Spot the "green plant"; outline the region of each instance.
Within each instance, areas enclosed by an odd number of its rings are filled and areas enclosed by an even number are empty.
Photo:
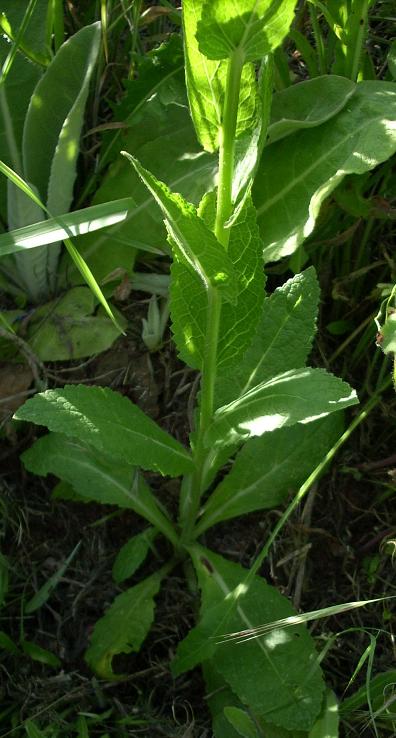
[[[337,736],[338,720],[335,697],[326,690],[313,642],[302,623],[287,630],[280,628],[244,645],[243,660],[232,647],[218,643],[218,636],[292,616],[293,610],[286,599],[257,574],[257,564],[250,572],[201,545],[199,539],[211,526],[242,514],[279,505],[317,469],[324,469],[328,454],[342,442],[342,409],[357,403],[356,393],[344,382],[322,369],[305,367],[315,329],[320,287],[312,266],[265,298],[262,262],[293,254],[312,230],[322,201],[348,173],[364,173],[389,157],[396,147],[392,112],[396,106],[395,85],[378,83],[355,84],[337,77],[325,77],[321,87],[336,90],[331,103],[317,112],[318,87],[311,81],[278,93],[271,116],[273,53],[288,32],[296,3],[245,0],[242,6],[218,0],[187,0],[183,3],[186,77],[190,108],[198,138],[208,152],[219,156],[218,187],[206,193],[197,208],[156,178],[130,154],[126,156],[162,211],[172,255],[170,303],[173,336],[180,356],[191,368],[201,371],[201,387],[188,450],[126,398],[102,387],[71,386],[47,391],[29,400],[14,417],[48,427],[50,431],[23,455],[25,466],[40,475],[52,473],[73,487],[80,498],[130,508],[146,519],[150,527],[127,543],[114,564],[114,579],[119,583],[134,575],[145,559],[156,536],[162,534],[172,546],[172,556],[158,571],[121,593],[94,629],[86,659],[102,678],[114,679],[113,656],[139,650],[154,618],[154,601],[165,576],[177,565],[183,563],[190,588],[202,591],[198,622],[179,647],[171,668],[175,676],[202,663],[217,738],[238,736],[324,736],[326,726]],[[145,480],[140,469],[182,478],[178,520],[174,521]],[[222,469],[231,458],[233,462],[222,477]]]

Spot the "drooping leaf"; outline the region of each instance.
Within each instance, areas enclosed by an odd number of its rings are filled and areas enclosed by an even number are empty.
[[[221,377],[216,386],[216,406],[224,405],[237,398],[257,384],[275,375],[304,365],[311,348],[315,328],[319,297],[319,286],[314,268],[310,268],[295,276],[275,291],[270,297],[265,299],[257,330],[252,342],[245,355],[234,369],[231,377]]]
[[[327,75],[300,82],[274,94],[272,101],[270,124],[268,128],[268,143],[272,143],[289,135],[300,128],[310,128],[320,125],[330,119],[344,108],[347,102],[355,92],[356,86],[350,79],[333,75]]]
[[[190,108],[198,139],[206,151],[215,152],[219,147],[219,133],[221,129],[227,71],[227,63],[223,61],[214,61],[209,59],[200,51],[196,36],[198,24],[202,21],[203,7],[203,0],[184,0],[183,5],[183,20],[185,51],[186,82]],[[249,64],[243,68],[236,133],[237,137],[247,130],[251,131],[254,123],[255,113],[255,89],[256,85],[253,65]]]
[[[354,94],[342,111],[325,123],[312,129],[301,130],[267,147],[258,170],[253,190],[253,199],[257,208],[259,226],[263,237],[265,261],[274,261],[294,252],[301,243],[313,230],[322,202],[335,188],[347,173],[363,174],[389,158],[396,149],[396,84],[369,81],[359,83]]]
[[[249,199],[231,230],[228,255],[234,267],[237,278],[237,304],[223,303],[220,322],[217,364],[219,373],[235,367],[235,363],[243,354],[251,339],[260,316],[264,297],[264,278],[261,255],[261,243],[256,224],[254,207]],[[200,369],[202,365],[207,318],[206,313],[207,301],[206,292],[200,279],[196,273],[191,271],[176,258],[172,264],[171,301],[172,329],[180,355],[186,363],[195,368]]]
[[[53,243],[68,237],[80,235],[93,232],[120,222],[125,219],[132,204],[131,198],[126,198],[86,208],[70,213],[62,214],[59,221],[54,218],[38,222],[0,235],[0,257]],[[24,199],[25,208],[28,203],[38,208],[29,198]],[[37,217],[37,208],[34,213],[34,217]],[[40,208],[39,217],[43,216]],[[13,228],[9,222],[9,229]],[[22,221],[19,216],[18,221]],[[64,223],[67,229],[63,227]]]
[[[133,575],[145,560],[154,540],[159,532],[154,528],[147,528],[147,529],[129,539],[121,548],[113,564],[112,573],[114,581],[119,584]]]
[[[130,161],[161,209],[169,232],[171,244],[177,258],[191,270],[199,276],[206,289],[210,287],[220,289],[225,299],[235,303],[237,292],[237,288],[233,265],[224,249],[212,232],[198,215],[193,205],[188,202],[179,194],[172,193],[166,185],[158,180],[135,159],[128,152],[123,152]]]
[[[280,505],[291,493],[296,491],[324,457],[343,431],[343,422],[342,413],[335,413],[327,417],[305,425],[299,424],[267,433],[259,438],[252,438],[244,446],[237,456],[230,470],[211,495],[203,510],[203,516],[198,525],[199,534],[218,522],[259,509],[266,509]]]
[[[163,531],[169,537],[175,541],[175,533],[167,516],[159,507],[158,503],[143,479],[132,466],[124,463],[115,463],[105,455],[99,453],[82,442],[57,433],[51,433],[37,440],[21,457],[26,468],[33,473],[43,476],[53,474],[69,484],[84,500],[97,502],[101,504],[114,505],[133,510]]]
[[[245,61],[254,61],[261,58],[272,51],[280,44],[287,33],[293,19],[296,0],[240,0],[236,3],[231,0],[205,0],[203,4],[202,17],[198,25],[197,35],[200,51],[210,59],[227,59],[237,49]]]
[[[308,738],[338,738],[339,734],[339,715],[338,702],[334,693],[329,688],[326,692],[322,711],[318,719],[309,733]]]
[[[164,431],[138,407],[127,398],[107,388],[79,385],[70,385],[61,389],[49,390],[30,399],[19,409],[15,417],[48,427],[48,429],[78,439],[115,459],[150,470],[175,476],[191,470],[192,463],[188,451],[172,437]]]
[[[213,421],[206,434],[205,442],[208,447],[218,444],[234,444],[238,439],[245,440],[253,436],[260,436],[267,432],[302,422],[306,423],[323,416],[357,403],[356,392],[345,382],[322,369],[303,368],[289,371],[261,383],[233,402],[218,409],[214,414]]]
[[[313,646],[313,642],[306,628],[301,626],[287,630],[279,628],[272,631],[258,641],[252,640],[240,644],[218,643],[218,637],[224,633],[249,628],[252,622],[270,622],[295,613],[287,599],[257,575],[248,589],[243,585],[248,571],[201,547],[195,547],[192,553],[202,593],[202,613],[200,622],[179,646],[173,666],[173,673],[178,674],[213,656],[215,668],[223,677],[240,700],[262,719],[290,730],[310,730],[321,708],[324,684]]]
[[[115,655],[122,653],[128,654],[139,650],[152,624],[154,615],[154,599],[159,590],[161,582],[160,574],[156,573],[115,598],[113,603],[102,618],[96,624],[91,639],[90,645],[85,655],[85,659],[92,670],[102,678],[109,680],[116,678],[112,666],[112,660]]]
[[[36,355],[43,361],[62,361],[88,357],[109,349],[121,332],[108,317],[100,307],[97,311],[97,303],[94,296],[88,287],[75,287],[61,297],[37,308],[33,314],[27,328],[26,339]],[[122,315],[115,311],[119,325],[124,329],[126,322]]]

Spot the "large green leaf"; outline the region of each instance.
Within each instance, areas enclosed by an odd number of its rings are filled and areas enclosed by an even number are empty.
[[[373,168],[390,157],[396,149],[396,84],[380,82],[361,82],[343,110],[324,124],[311,129],[302,130],[266,148],[256,178],[253,190],[253,198],[257,208],[259,225],[263,237],[265,261],[274,261],[295,251],[299,245],[313,230],[322,202],[335,188],[345,175],[352,173],[361,174]]]
[[[265,299],[257,330],[249,349],[233,371],[232,376],[221,377],[216,386],[216,406],[225,405],[251,389],[257,384],[285,371],[303,366],[311,349],[319,300],[319,286],[314,268],[310,268],[292,278],[274,292],[270,297]]]
[[[306,423],[323,416],[357,403],[356,392],[345,382],[322,369],[302,368],[283,373],[261,383],[233,402],[220,408],[215,412],[212,423],[205,437],[205,442],[208,447],[219,444],[233,444],[239,440],[245,440],[253,436],[260,436],[267,432],[302,422]]]
[[[78,210],[74,212],[61,215],[59,219],[53,218],[35,223],[0,235],[0,257],[10,254],[53,243],[68,237],[93,232],[112,225],[125,219],[132,204],[131,198],[125,198]],[[31,206],[34,210],[29,217],[29,221],[34,217],[42,217],[42,212],[27,196],[24,201],[24,207]],[[13,197],[18,190],[14,186]],[[22,218],[19,216],[15,221],[21,222]]]
[[[217,366],[219,372],[231,367],[235,368],[235,363],[244,352],[250,342],[261,313],[264,296],[264,278],[261,255],[261,242],[256,224],[254,207],[249,199],[231,230],[228,255],[234,265],[237,278],[237,304],[223,303],[220,321]],[[201,279],[177,259],[172,263],[171,303],[172,328],[179,354],[186,363],[195,368],[201,369],[206,331],[206,317],[207,297]],[[207,222],[211,226],[210,217]],[[211,207],[215,206],[212,200]]]
[[[74,287],[62,296],[37,308],[33,313],[27,327],[26,339],[36,355],[43,361],[64,361],[88,357],[109,349],[121,332],[121,327],[125,328],[126,322],[122,315],[115,311],[119,327],[106,315],[102,308],[97,309],[97,302],[91,290],[87,287]]]
[[[222,118],[227,71],[227,63],[223,61],[214,61],[207,58],[199,49],[198,42],[196,36],[198,24],[202,21],[203,5],[202,0],[183,0],[183,19],[185,50],[186,83],[191,113],[198,138],[205,149],[211,152],[217,151],[219,147],[219,136],[222,123]],[[255,90],[256,86],[254,66],[250,64],[244,67],[242,75],[240,97],[236,133],[237,137],[245,131],[253,129],[256,110]]]
[[[72,202],[80,135],[83,123],[84,110],[92,74],[99,50],[101,37],[100,24],[96,23],[83,28],[63,44],[37,86],[31,99],[25,120],[23,136],[23,169],[27,180],[33,184],[52,215],[56,215],[67,212]],[[54,289],[57,263],[59,256],[59,247],[50,249],[42,249],[40,254],[47,271],[48,287]],[[30,263],[29,255],[25,255],[23,261],[18,262],[18,271],[23,274],[29,273]]]
[[[290,730],[310,730],[321,708],[324,684],[311,638],[305,626],[299,626],[287,629],[275,628],[262,638],[246,641],[242,644],[218,643],[219,636],[229,632],[236,632],[251,627],[252,623],[268,623],[295,614],[288,600],[257,575],[248,588],[243,584],[248,572],[237,564],[230,562],[206,549],[196,547],[192,552],[202,594],[202,613],[200,622],[179,646],[173,665],[173,673],[179,674],[210,658],[214,658],[215,669],[220,673],[243,704],[250,708],[268,723],[274,723]]]
[[[350,79],[333,75],[325,75],[300,82],[274,94],[272,101],[270,124],[268,128],[268,143],[272,143],[291,134],[298,129],[315,127],[327,121],[343,109],[350,98],[355,92],[356,86]]]
[[[161,582],[161,575],[157,573],[118,596],[102,618],[96,624],[91,639],[90,645],[85,655],[87,663],[100,677],[108,680],[114,679],[115,675],[112,668],[112,660],[115,655],[122,653],[128,654],[139,650],[151,626],[154,616],[154,597],[158,593]]]
[[[19,254],[17,249],[15,255],[4,263],[2,267],[13,275],[13,281],[17,281],[24,291],[31,296],[34,301],[38,301],[47,295],[48,283],[48,278],[46,266],[46,261],[41,258],[41,253],[37,251],[29,255],[29,269],[26,270],[25,254]],[[7,185],[8,211],[8,225],[12,232],[15,229],[19,230],[41,220],[44,216],[43,209],[24,192],[19,188],[12,181],[8,180]],[[34,189],[35,194],[38,192]]]
[[[131,155],[124,152],[155,199],[162,211],[176,258],[189,268],[193,273],[198,275],[206,291],[210,288],[219,288],[225,299],[235,303],[237,294],[237,285],[232,262],[222,246],[211,231],[197,213],[195,207],[180,195],[172,192],[164,183],[158,180],[135,159]]]
[[[203,0],[202,17],[198,25],[197,35],[200,51],[210,59],[228,59],[237,48],[245,61],[254,61],[261,58],[272,51],[280,44],[287,33],[293,19],[296,0],[239,0],[237,4],[232,0]]]
[[[26,468],[33,473],[43,476],[50,474],[58,476],[61,480],[70,484],[82,499],[133,510],[157,527],[175,543],[176,537],[173,527],[166,514],[162,511],[146,483],[133,467],[124,463],[116,463],[79,440],[56,433],[50,433],[37,440],[32,447],[23,453],[22,460]]]
[[[164,431],[138,407],[127,398],[107,388],[79,385],[70,385],[61,389],[51,390],[38,394],[26,402],[17,412],[15,418],[22,420],[27,420],[46,427],[50,430],[78,439],[113,458],[154,471],[176,476],[191,470],[192,464],[190,456],[186,449],[171,436]]]
[[[300,424],[277,430],[249,440],[238,454],[231,469],[211,495],[203,510],[203,515],[196,532],[200,534],[207,529],[218,522],[256,510],[274,507],[282,503],[290,493],[295,492],[324,457],[343,431],[343,419],[341,413],[335,413],[327,417],[305,425]]]

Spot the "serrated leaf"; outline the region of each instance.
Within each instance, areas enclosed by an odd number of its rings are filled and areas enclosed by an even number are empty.
[[[268,128],[268,143],[272,143],[289,135],[298,129],[315,127],[325,122],[342,110],[355,91],[356,87],[355,83],[346,78],[335,75],[325,75],[300,82],[274,94],[272,100],[270,124]]]
[[[135,159],[128,152],[123,152],[130,161],[161,209],[169,232],[171,245],[175,252],[176,257],[200,278],[206,290],[210,287],[220,289],[224,299],[235,302],[237,291],[236,281],[232,264],[223,247],[198,215],[194,206],[185,200],[180,194],[172,193],[166,185],[158,180]]]
[[[30,399],[19,409],[15,417],[48,427],[48,429],[80,440],[107,454],[110,458],[119,459],[131,465],[138,465],[145,469],[176,476],[192,469],[192,462],[188,451],[171,436],[164,431],[138,407],[127,398],[107,388],[78,385],[70,385],[61,389],[49,390]]]
[[[308,738],[338,738],[339,734],[339,711],[337,698],[332,690],[328,689],[325,695],[324,703],[321,714],[313,727],[309,733]]]
[[[112,668],[112,660],[115,655],[122,653],[128,654],[139,650],[148,633],[154,618],[154,597],[158,593],[161,582],[161,575],[156,573],[115,598],[113,603],[102,618],[96,624],[91,639],[90,645],[85,655],[85,659],[92,670],[102,678],[110,680],[116,677]]]
[[[239,0],[238,4],[231,0],[207,0],[203,3],[202,18],[198,24],[197,35],[200,51],[210,59],[228,59],[234,51],[238,50],[245,61],[256,61],[272,51],[280,44],[287,33],[293,19],[296,0]]]
[[[231,229],[228,254],[237,276],[237,304],[223,303],[221,312],[218,349],[217,368],[220,373],[235,367],[235,363],[244,352],[249,344],[256,325],[260,317],[264,296],[264,276],[261,257],[261,243],[256,224],[254,208],[249,198]],[[195,368],[201,369],[206,331],[206,311],[207,301],[206,292],[199,277],[178,260],[174,260],[171,270],[171,306],[172,328],[176,344],[180,355],[186,363]]]
[[[249,440],[238,454],[229,472],[214,491],[203,509],[203,515],[196,530],[197,536],[216,523],[253,511],[279,506],[291,493],[296,491],[324,457],[342,433],[344,425],[341,413],[336,413],[306,425],[300,424],[277,430]]]
[[[238,629],[245,629],[253,622],[268,622],[295,614],[289,601],[259,577],[255,577],[247,590],[244,584],[248,571],[201,547],[194,547],[192,554],[202,593],[202,614],[200,622],[179,646],[173,666],[174,673],[181,673],[191,668],[201,661],[213,657],[216,670],[220,673],[240,700],[262,719],[290,730],[310,730],[321,708],[324,684],[311,637],[305,627],[298,626],[292,629],[276,629],[256,643],[254,639],[228,648],[216,641],[220,635],[234,630],[234,625],[239,624]]]
[[[32,447],[23,453],[21,457],[26,468],[33,473],[43,476],[53,474],[69,484],[86,501],[94,501],[101,504],[116,505],[122,508],[131,509],[141,515],[159,529],[174,542],[177,540],[175,532],[167,516],[160,508],[150,489],[133,467],[124,463],[115,463],[104,454],[98,452],[74,438],[70,439],[59,433],[51,433],[37,440]]]
[[[372,169],[390,157],[396,149],[396,84],[383,82],[367,81],[358,84],[355,92],[342,111],[321,126],[297,132],[267,147],[258,170],[253,190],[253,199],[257,208],[259,226],[263,237],[265,261],[273,261],[293,253],[313,229],[323,201],[347,174],[361,174]]]
[[[260,436],[267,432],[298,423],[305,423],[358,403],[356,392],[346,383],[322,369],[303,368],[289,371],[261,383],[233,402],[218,409],[213,416],[213,421],[205,436],[205,442],[208,447],[218,444],[232,444],[239,440],[245,440],[253,436]]]
[[[208,152],[216,152],[219,147],[219,133],[221,129],[227,71],[227,63],[223,61],[214,61],[209,59],[200,51],[196,37],[197,27],[202,20],[203,4],[202,0],[183,0],[183,25],[184,31],[186,82],[191,114],[199,141]],[[237,137],[244,132],[252,129],[256,113],[255,108],[255,92],[256,84],[254,66],[249,64],[244,67],[242,74],[236,133]]]
[[[54,218],[34,223],[0,235],[0,257],[53,243],[68,237],[90,233],[124,220],[132,204],[132,200],[128,198],[123,199],[97,205],[73,212],[61,215],[61,222]],[[29,203],[35,208],[34,217],[42,217],[42,212],[30,199],[26,198],[25,203]],[[69,230],[67,232],[62,224]],[[22,218],[18,218],[19,224]],[[10,222],[8,227],[12,228]]]
[[[119,584],[134,574],[144,561],[158,532],[155,528],[149,528],[129,539],[122,547],[117,555],[112,568],[112,575],[115,582]]]
[[[257,384],[275,375],[304,365],[311,349],[312,339],[315,329],[319,297],[319,286],[314,268],[310,268],[289,280],[269,297],[265,299],[257,330],[251,344],[242,360],[234,370],[231,377],[223,377],[217,382],[215,395],[216,399],[216,406],[227,404]]]

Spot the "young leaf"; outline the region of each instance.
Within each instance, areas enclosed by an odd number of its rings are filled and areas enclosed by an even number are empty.
[[[260,736],[253,720],[247,712],[240,708],[232,706],[228,706],[224,708],[224,714],[226,718],[232,726],[242,738],[260,738]]]
[[[9,254],[20,252],[59,241],[69,237],[93,232],[122,221],[126,218],[132,203],[130,197],[86,208],[78,211],[61,215],[60,220],[52,218],[19,228],[0,235],[0,257]],[[40,208],[39,218],[43,216]],[[25,199],[26,204],[32,201]],[[62,224],[66,226],[66,231]],[[21,222],[21,218],[17,219]]]
[[[265,261],[274,261],[292,253],[312,231],[322,203],[346,175],[352,173],[361,174],[372,169],[390,157],[396,149],[396,85],[392,83],[370,81],[358,83],[354,94],[340,113],[325,123],[312,129],[302,130],[267,147],[258,170],[253,190],[253,199],[257,208],[259,226],[263,237]]]
[[[114,581],[118,584],[129,578],[134,574],[144,561],[158,532],[155,528],[147,528],[147,529],[129,539],[122,547],[117,555],[113,565],[112,573]]]
[[[323,708],[320,716],[309,733],[308,738],[338,738],[339,734],[339,717],[338,702],[334,693],[329,688],[326,692]]]
[[[132,465],[138,465],[145,469],[176,476],[191,470],[192,465],[191,458],[186,449],[168,434],[127,398],[107,388],[79,385],[70,385],[61,389],[49,390],[30,399],[17,411],[16,419],[27,420],[46,427],[50,430],[78,439],[113,458],[118,459]]]
[[[238,454],[229,472],[214,491],[204,507],[203,515],[196,530],[197,536],[218,522],[257,510],[275,507],[282,503],[290,493],[295,492],[323,458],[343,431],[343,422],[342,413],[335,413],[327,417],[304,425],[300,424],[277,430],[249,440]]]
[[[198,215],[193,205],[184,200],[183,196],[171,192],[167,186],[158,180],[135,159],[126,152],[122,152],[130,161],[161,209],[168,229],[172,246],[178,259],[199,276],[206,289],[213,288],[220,289],[224,299],[235,303],[237,292],[237,287],[232,263],[224,249],[213,234]]]
[[[186,82],[190,108],[198,139],[206,151],[215,152],[219,149],[219,134],[221,130],[227,72],[227,63],[223,61],[213,61],[207,58],[199,49],[196,36],[198,24],[202,21],[203,5],[203,0],[183,0],[183,23],[184,33]],[[251,131],[256,114],[255,105],[255,91],[256,87],[255,72],[253,65],[245,65],[242,73],[240,97],[236,133],[237,137],[247,130]]]
[[[255,219],[255,210],[249,198],[231,230],[228,254],[237,275],[237,300],[235,305],[228,303],[223,303],[220,322],[217,367],[220,372],[235,366],[235,362],[241,357],[249,343],[260,316],[264,297],[264,278],[261,255],[261,243]],[[195,272],[191,272],[181,261],[175,259],[172,265],[171,302],[172,329],[180,355],[186,363],[197,369],[201,369],[206,331],[206,313],[207,299],[206,292],[201,280]]]
[[[280,44],[287,33],[293,19],[296,0],[239,0],[238,4],[231,0],[205,0],[203,4],[202,17],[198,25],[197,35],[200,51],[210,59],[227,59],[237,50],[245,61],[256,61],[272,51]]]
[[[302,368],[284,373],[261,383],[233,402],[220,408],[215,412],[212,424],[207,431],[205,442],[208,447],[218,444],[234,444],[238,439],[245,440],[252,436],[260,436],[268,431],[302,422],[306,423],[325,415],[358,403],[356,392],[345,382],[322,369]]]
[[[314,268],[311,267],[289,280],[265,300],[258,327],[252,342],[245,355],[233,371],[232,376],[222,377],[216,387],[216,406],[227,404],[251,389],[257,384],[286,371],[304,366],[312,344],[312,340],[315,329],[319,297],[319,286]]]
[[[239,623],[239,628],[246,628],[250,622],[266,622],[293,614],[293,609],[287,599],[257,575],[247,590],[243,583],[248,572],[240,566],[197,545],[192,552],[202,593],[202,615],[199,623],[179,646],[173,666],[174,673],[179,674],[211,656],[206,644],[211,643],[215,667],[241,702],[266,721],[293,731],[310,730],[321,708],[324,684],[311,637],[305,627],[299,625],[290,629],[276,629],[256,642],[250,641],[228,647],[218,643],[219,635],[232,630],[235,623]]]
[[[310,128],[320,125],[330,119],[344,108],[347,102],[355,92],[356,86],[350,79],[333,75],[327,75],[300,82],[274,94],[272,101],[270,124],[268,128],[268,143],[272,143],[289,135],[300,128]]]
[[[42,605],[46,603],[51,594],[62,578],[64,574],[77,552],[81,544],[81,540],[58,569],[45,583],[33,597],[26,604],[24,610],[25,614],[29,614],[42,607]]]
[[[112,680],[118,676],[113,673],[112,660],[115,655],[122,653],[128,654],[139,650],[152,624],[154,615],[154,597],[158,593],[161,582],[161,576],[158,572],[143,581],[115,598],[113,603],[102,618],[96,624],[91,639],[90,645],[85,655],[86,660],[91,669],[103,679]]]
[[[21,457],[26,468],[33,473],[43,476],[53,474],[69,484],[84,501],[92,501],[108,505],[116,505],[122,508],[131,509],[153,524],[175,543],[177,539],[174,529],[167,516],[161,509],[150,489],[140,474],[130,465],[119,463],[115,464],[102,453],[100,454],[83,443],[56,433],[51,433],[37,440]]]

